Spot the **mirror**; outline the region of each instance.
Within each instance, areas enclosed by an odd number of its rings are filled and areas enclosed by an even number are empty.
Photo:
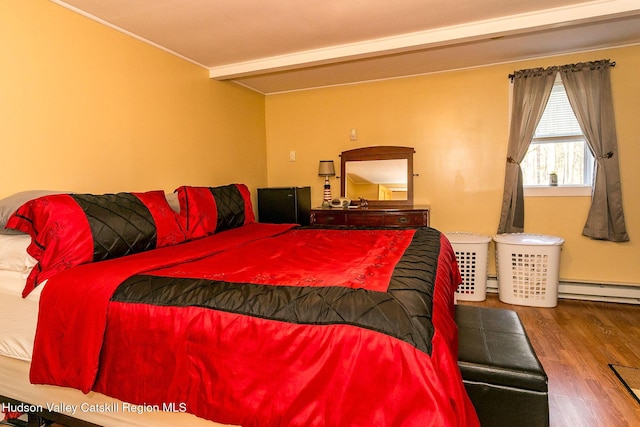
[[[344,151],[341,155],[341,196],[351,198],[356,205],[360,197],[367,199],[370,207],[385,207],[413,205],[413,159],[414,149],[410,147],[376,146]]]
[[[407,200],[407,159],[391,159],[389,160],[377,160],[351,161],[346,164],[346,197],[353,199],[357,199],[362,197],[368,200],[392,201],[400,201]]]

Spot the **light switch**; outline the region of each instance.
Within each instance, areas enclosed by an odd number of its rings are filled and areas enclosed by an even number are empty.
[[[295,162],[296,160],[296,152],[294,151],[290,151],[289,156],[290,156],[289,159],[291,162]]]

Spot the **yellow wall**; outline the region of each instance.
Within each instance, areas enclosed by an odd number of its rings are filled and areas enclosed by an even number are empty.
[[[339,153],[345,150],[373,145],[398,145],[415,147],[414,170],[417,174],[414,187],[416,204],[430,204],[432,208],[432,226],[445,231],[468,231],[492,235],[497,231],[504,180],[504,170],[508,133],[509,85],[507,75],[517,69],[564,64],[582,61],[609,58],[618,64],[611,72],[620,152],[624,207],[631,243],[614,243],[591,240],[581,235],[589,204],[589,197],[549,197],[527,198],[525,202],[525,232],[559,235],[565,239],[560,265],[560,279],[570,280],[640,284],[640,169],[636,165],[640,152],[638,137],[640,133],[640,81],[637,77],[640,66],[640,46],[629,47],[408,78],[266,96],[268,181],[271,186],[312,185],[312,204],[319,205],[322,199],[322,178],[317,176],[318,160],[333,159],[339,166]],[[348,139],[351,127],[358,130],[358,139],[355,143]],[[339,193],[339,180],[331,180],[334,197]],[[289,151],[296,151],[297,162],[289,162]]]
[[[260,186],[312,185],[313,204],[321,204],[323,179],[317,176],[318,159],[334,159],[337,165],[342,150],[375,145],[415,146],[415,203],[432,205],[432,224],[439,229],[493,234],[497,227],[501,199],[508,128],[508,74],[516,69],[606,58],[617,61],[612,76],[620,151],[624,205],[631,242],[619,244],[591,240],[580,235],[588,207],[588,198],[527,198],[525,231],[560,235],[566,239],[561,258],[562,279],[604,282],[640,283],[640,189],[640,170],[634,162],[640,155],[639,133],[640,83],[636,77],[640,64],[639,46],[394,80],[275,95],[265,97],[238,86],[209,79],[206,70],[44,0],[3,0],[0,4],[0,128],[0,198],[20,190],[41,188],[88,192],[137,191],[152,189],[170,190],[182,184],[212,185],[244,181],[253,191]],[[358,142],[349,141],[349,128],[358,128]],[[332,180],[333,195],[338,196],[338,180]],[[289,151],[296,151],[297,162],[289,162]]]
[[[1,0],[0,5],[0,137],[1,152],[0,197],[28,189],[58,189],[83,192],[141,191],[155,189],[172,190],[180,185],[219,185],[234,182],[245,182],[255,195],[255,187],[266,185],[264,96],[231,83],[222,83],[209,79],[207,70],[79,15],[45,0]]]

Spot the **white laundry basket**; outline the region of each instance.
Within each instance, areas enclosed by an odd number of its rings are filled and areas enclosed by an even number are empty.
[[[557,306],[560,252],[564,239],[555,236],[521,233],[509,233],[505,234],[497,234],[493,238],[496,243],[496,258],[497,266],[499,299],[504,302],[519,305],[543,307],[553,307]]]
[[[480,234],[460,232],[446,232],[445,234],[454,249],[459,270],[462,277],[462,282],[457,288],[456,295],[457,300],[474,301],[484,301],[486,297],[487,271],[488,259],[488,248],[491,238]]]

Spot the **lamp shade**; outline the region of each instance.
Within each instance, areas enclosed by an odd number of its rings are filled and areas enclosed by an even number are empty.
[[[318,175],[327,177],[328,176],[335,176],[335,171],[334,164],[333,160],[322,160],[319,162],[319,166]]]

